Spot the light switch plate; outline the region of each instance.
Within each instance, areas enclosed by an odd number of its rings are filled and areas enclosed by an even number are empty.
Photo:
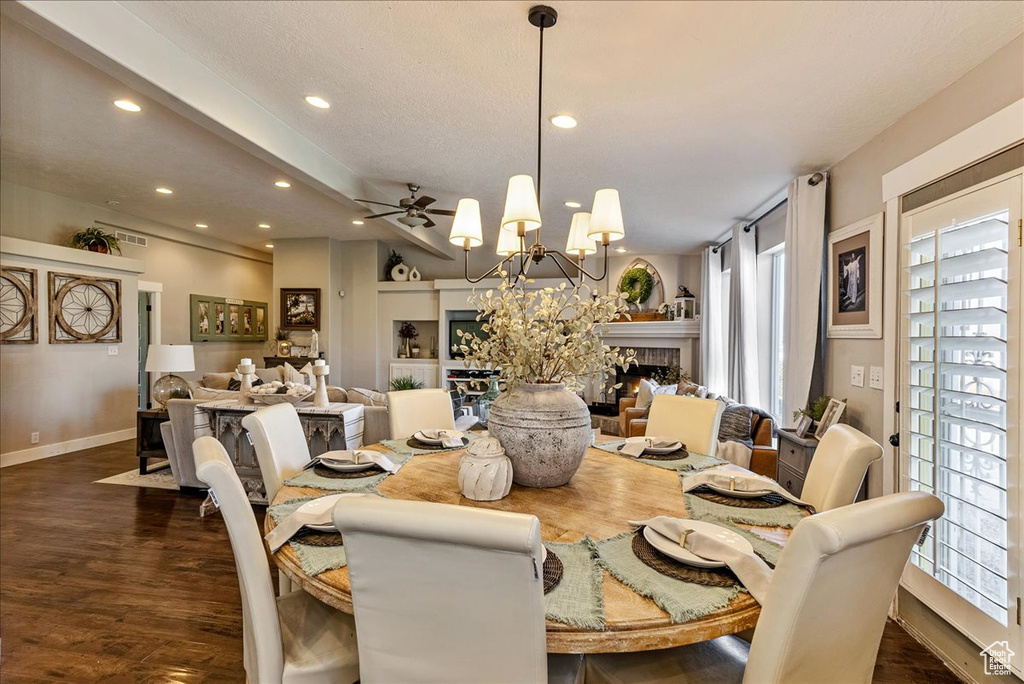
[[[850,381],[852,386],[857,387],[864,387],[864,367],[855,365],[851,367],[851,377]]]
[[[115,356],[119,355],[119,347],[116,345],[107,345],[107,356]]]
[[[883,389],[883,367],[877,366],[870,366],[870,375],[869,382],[871,388],[881,390]]]

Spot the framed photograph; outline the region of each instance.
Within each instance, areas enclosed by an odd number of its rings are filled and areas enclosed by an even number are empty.
[[[239,307],[235,305],[231,305],[229,308],[229,334],[235,336],[240,335],[239,316]]]
[[[829,247],[828,286],[828,338],[882,338],[883,235],[884,213],[878,214],[830,233],[828,239]]]
[[[794,431],[797,437],[803,438],[807,437],[808,432],[813,422],[810,416],[804,415],[802,414],[794,429]]]
[[[307,331],[320,328],[320,288],[314,288],[298,289],[294,288],[281,288],[281,328],[285,330],[303,330]]]
[[[266,340],[269,322],[267,302],[262,302],[192,294],[190,300],[191,342],[215,342],[249,340]]]
[[[244,306],[242,309],[242,334],[247,337],[253,335],[253,308],[250,306]]]
[[[266,339],[266,323],[267,315],[266,306],[257,306],[255,309],[255,335],[264,339]]]
[[[225,304],[221,303],[216,303],[214,307],[215,312],[214,323],[214,335],[226,335],[225,320]]]
[[[832,397],[819,423],[815,433],[815,437],[820,440],[831,426],[838,422],[847,404]]]

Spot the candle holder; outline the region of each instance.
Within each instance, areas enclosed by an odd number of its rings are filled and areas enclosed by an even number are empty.
[[[326,377],[330,371],[329,366],[325,365],[313,365],[312,372],[316,379],[316,387],[313,402],[314,407],[321,408],[326,408],[329,404],[326,387]]]
[[[245,404],[250,404],[254,402],[249,396],[252,389],[252,382],[251,377],[255,372],[255,364],[239,364],[236,368],[236,372],[241,376],[240,399],[240,403]]]

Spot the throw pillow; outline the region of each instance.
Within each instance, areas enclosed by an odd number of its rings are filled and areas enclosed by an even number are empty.
[[[635,408],[644,410],[648,410],[653,400],[654,391],[658,387],[653,381],[646,379],[641,379],[639,383],[636,399]]]
[[[275,381],[283,382],[283,367],[279,366],[278,367],[268,368],[256,368],[256,376],[261,379],[265,383],[269,383]]]
[[[721,418],[719,436],[719,441],[735,441],[752,449],[751,426],[752,412],[749,406],[733,403],[727,405]]]
[[[241,380],[239,379],[232,378],[228,383],[227,389],[234,391],[241,391]],[[263,384],[263,380],[258,377],[254,375],[251,381],[252,388]]]
[[[226,390],[229,382],[233,377],[234,373],[204,373],[202,382],[204,387],[210,389]]]
[[[239,391],[230,391],[226,389],[214,389],[206,387],[194,386],[192,392],[192,399],[197,400],[210,401],[232,399],[237,400],[240,396]]]
[[[284,382],[290,382],[314,386],[314,384],[310,382],[310,376],[308,377],[293,367],[290,363],[286,362],[283,367],[284,369]]]
[[[387,406],[387,395],[383,393],[372,390],[361,388],[352,388],[347,391],[349,401],[353,403],[357,403],[369,406]]]

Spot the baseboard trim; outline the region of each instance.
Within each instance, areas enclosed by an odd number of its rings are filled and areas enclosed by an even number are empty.
[[[16,451],[0,454],[0,468],[47,458],[85,449],[101,446],[136,438],[136,428],[130,428],[123,430],[107,433]]]
[[[951,661],[938,647],[919,630],[907,621],[897,615],[896,621],[910,636],[920,643],[935,656],[963,682],[971,684],[979,684],[976,680],[971,677],[967,672],[956,663]]]

